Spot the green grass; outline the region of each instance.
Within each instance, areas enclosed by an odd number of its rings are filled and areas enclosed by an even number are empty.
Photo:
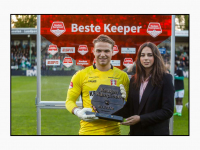
[[[37,77],[12,76],[11,79],[11,135],[37,135],[37,117],[35,101],[37,84]],[[41,109],[41,135],[78,135],[79,127],[80,127],[79,123],[80,119],[77,117],[71,114],[65,109]],[[65,101],[71,77],[65,76],[53,76],[49,77],[44,75],[41,79],[41,97],[42,101]],[[183,116],[179,117],[175,116],[174,119],[174,135],[188,135],[188,111],[185,106],[183,109]],[[183,101],[185,105],[188,101],[188,80],[186,77],[184,81],[185,83],[185,96]],[[122,135],[127,135],[129,132],[129,126],[121,126]]]

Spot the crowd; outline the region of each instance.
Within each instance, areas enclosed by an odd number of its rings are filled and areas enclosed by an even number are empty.
[[[27,47],[25,48],[19,45],[16,46],[12,45],[11,48],[11,66],[15,66],[15,67],[11,69],[25,70],[30,69],[34,69],[34,65],[35,67],[37,64],[36,55],[36,51],[34,47],[32,47],[31,54],[31,58],[30,55],[29,47]],[[183,69],[183,71],[188,70],[189,64],[189,50],[187,46],[180,46],[176,48],[175,58],[175,62],[177,63],[179,67]],[[51,54],[47,53],[47,48],[49,47],[45,47],[42,51],[42,70],[53,70],[53,67],[52,66],[46,66],[46,59],[60,59],[61,65],[62,66],[57,67],[56,65],[54,68],[57,68],[57,70],[63,70],[64,68],[62,62],[63,58],[69,55],[65,54],[63,54],[59,52],[53,56]],[[166,65],[169,61],[170,63],[170,54],[167,53],[163,55],[163,58]]]
[[[70,57],[65,53],[60,53],[59,49],[58,52],[54,55],[49,54],[48,51],[48,45],[44,46],[46,47],[42,47],[41,56],[41,62],[42,60],[41,69],[44,70],[64,70],[64,67],[62,62],[65,56],[66,57]],[[46,60],[49,59],[59,59],[60,61],[60,66],[47,66],[46,64]]]
[[[35,68],[33,67],[37,65],[36,54],[35,48],[33,46],[31,52],[29,51],[29,47],[25,48],[20,45],[20,44],[15,46],[13,44],[11,47],[11,63],[12,69],[22,70],[33,69]]]
[[[183,68],[181,69],[185,71],[188,70],[189,64],[189,48],[186,46],[184,46],[180,45],[180,46],[176,48],[175,61],[178,65],[180,68]]]

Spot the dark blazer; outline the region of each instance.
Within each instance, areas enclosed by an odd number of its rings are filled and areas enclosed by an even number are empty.
[[[173,115],[174,107],[174,91],[175,93],[174,87],[172,83],[172,76],[169,74],[164,74],[163,77],[161,84],[161,88],[157,87],[153,87],[151,83],[151,78],[150,78],[142,97],[140,105],[139,102],[139,89],[137,89],[133,86],[134,76],[132,77],[130,81],[128,98],[127,102],[123,108],[115,114],[125,117],[123,118],[126,118],[135,115],[139,115],[140,117],[140,122],[134,125],[130,126],[130,135],[169,135],[169,120],[172,115]]]

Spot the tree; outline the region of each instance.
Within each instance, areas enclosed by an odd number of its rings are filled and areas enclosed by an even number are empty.
[[[12,19],[11,23],[14,24],[15,29],[16,28],[35,28],[37,24],[37,15],[14,15],[16,16],[16,20],[18,21],[13,21]]]
[[[176,15],[176,18],[178,18],[178,26],[179,26],[181,30],[189,30],[189,15]]]

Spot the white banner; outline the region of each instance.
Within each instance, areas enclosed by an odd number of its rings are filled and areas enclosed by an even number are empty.
[[[58,59],[46,59],[46,66],[60,66],[60,60]]]
[[[122,47],[121,50],[121,54],[136,54],[136,48],[132,47]]]

